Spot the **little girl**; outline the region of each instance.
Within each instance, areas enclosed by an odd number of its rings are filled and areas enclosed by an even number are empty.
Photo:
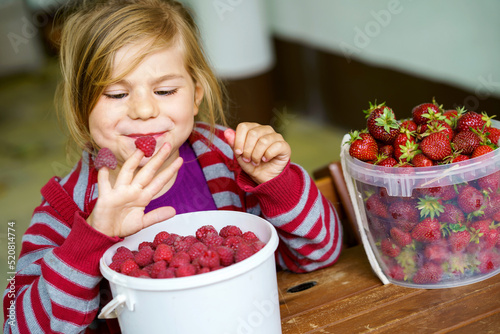
[[[307,173],[300,167],[290,162],[291,148],[284,139],[270,127],[252,123],[240,123],[235,131],[219,125],[224,123],[221,88],[208,65],[201,48],[197,28],[188,11],[177,2],[164,0],[115,0],[85,2],[66,19],[62,34],[60,55],[63,78],[61,89],[63,112],[72,138],[82,150],[82,158],[65,178],[52,178],[42,189],[43,202],[35,210],[30,226],[24,235],[15,280],[15,300],[4,294],[4,320],[8,317],[10,305],[15,304],[16,322],[4,322],[4,333],[50,332],[69,333],[113,331],[113,325],[96,319],[107,289],[99,270],[99,259],[110,246],[146,227],[169,218],[178,213],[208,210],[230,210],[243,211],[262,216],[275,226],[280,237],[276,258],[279,267],[295,272],[305,272],[331,265],[337,260],[341,247],[341,229],[334,208],[320,193]],[[110,148],[117,160],[117,168],[113,170],[106,167],[96,170],[94,160],[99,148]],[[153,136],[157,142],[155,154],[148,158],[134,144],[136,137]]]

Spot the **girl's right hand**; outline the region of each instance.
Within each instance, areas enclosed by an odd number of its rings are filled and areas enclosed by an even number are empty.
[[[125,237],[133,234],[149,226],[175,216],[175,209],[171,207],[161,207],[145,214],[144,209],[154,197],[163,189],[166,184],[174,178],[183,162],[180,157],[173,161],[169,166],[157,173],[171,152],[171,148],[167,143],[137,172],[138,166],[145,154],[138,149],[122,166],[113,185],[110,181],[110,173],[107,167],[101,168],[98,173],[98,197],[95,207],[87,221],[91,226],[102,233],[111,237]]]

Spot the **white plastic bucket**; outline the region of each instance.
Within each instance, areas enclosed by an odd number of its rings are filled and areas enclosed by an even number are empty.
[[[201,333],[208,334],[227,334],[248,333],[276,334],[281,333],[281,325],[274,253],[278,245],[278,238],[275,228],[267,221],[257,216],[245,213],[229,211],[207,211],[177,215],[173,218],[149,227],[127,238],[108,249],[100,261],[100,268],[103,275],[110,283],[113,300],[104,307],[99,318],[117,318],[123,333],[150,333],[157,332],[173,334]],[[130,277],[116,272],[109,268],[112,257],[118,247],[123,246],[133,250],[143,241],[152,241],[157,233],[161,231],[183,235],[194,235],[197,229],[204,225],[212,225],[218,230],[227,225],[237,225],[243,232],[252,231],[267,245],[259,251],[243,261],[213,272],[187,277],[167,279],[150,279]]]

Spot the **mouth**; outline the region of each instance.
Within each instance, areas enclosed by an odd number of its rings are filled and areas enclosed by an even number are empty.
[[[126,135],[128,137],[133,138],[131,139],[136,139],[140,137],[150,136],[155,138],[156,139],[160,137],[161,136],[167,132],[165,131],[161,131],[163,132],[144,133],[134,133]]]

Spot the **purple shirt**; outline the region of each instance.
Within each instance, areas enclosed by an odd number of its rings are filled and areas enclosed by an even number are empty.
[[[160,207],[167,206],[171,206],[175,208],[177,214],[199,211],[215,210],[217,209],[200,165],[192,148],[187,141],[179,148],[179,153],[184,161],[178,172],[176,180],[170,189],[158,198],[152,200],[145,208],[145,213]]]

